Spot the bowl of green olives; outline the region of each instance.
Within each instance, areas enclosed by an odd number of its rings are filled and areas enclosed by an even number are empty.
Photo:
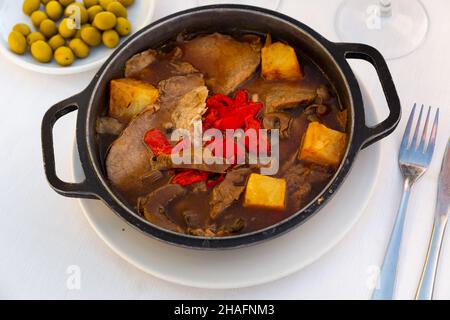
[[[99,68],[122,41],[132,34],[150,23],[153,17],[155,0],[20,0],[16,1],[0,0],[0,52],[7,58],[18,65],[29,70],[49,74],[57,74],[64,75],[78,73]]]

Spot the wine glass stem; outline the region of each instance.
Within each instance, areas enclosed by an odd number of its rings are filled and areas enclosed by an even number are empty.
[[[390,0],[379,0],[379,5],[380,9],[379,11],[380,17],[388,17],[392,16],[392,1]]]

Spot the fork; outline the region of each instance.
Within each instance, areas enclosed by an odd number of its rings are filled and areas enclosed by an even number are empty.
[[[424,106],[422,105],[413,136],[411,137],[411,133],[416,107],[415,103],[407,124],[400,148],[399,157],[399,165],[404,180],[402,197],[398,211],[394,227],[389,242],[379,277],[379,286],[373,291],[372,300],[392,300],[394,295],[395,283],[403,230],[408,203],[412,187],[423,175],[429,166],[434,152],[438,125],[439,113],[439,109],[437,109],[433,125],[429,139],[427,139],[428,124],[430,119],[431,107],[429,107],[422,135],[419,142],[419,134]]]

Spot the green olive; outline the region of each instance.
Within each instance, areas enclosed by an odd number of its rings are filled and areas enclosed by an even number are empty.
[[[102,40],[104,45],[109,48],[114,48],[118,46],[120,39],[119,40],[119,35],[116,31],[112,30],[107,30],[109,31],[105,31],[102,36]]]
[[[78,29],[74,37],[74,38],[81,39],[81,31],[85,28],[90,27],[92,26],[88,23],[87,23],[83,25],[82,25],[80,29]]]
[[[93,22],[96,15],[104,11],[102,7],[99,5],[94,5],[87,10],[88,14],[89,20],[91,23]]]
[[[117,17],[121,17],[126,18],[128,17],[127,9],[119,2],[112,2],[108,5],[107,10],[108,11],[112,13]]]
[[[68,66],[72,65],[75,59],[74,55],[71,49],[66,46],[62,46],[56,50],[54,56],[55,60],[59,65],[64,66]]]
[[[38,61],[43,63],[47,63],[51,61],[52,59],[53,53],[51,48],[49,44],[42,40],[38,40],[31,45],[31,53],[34,59]]]
[[[81,59],[85,58],[89,55],[90,51],[89,46],[80,39],[74,39],[70,41],[69,46],[71,50],[72,50],[76,57]]]
[[[102,35],[99,30],[93,27],[88,27],[86,28],[81,30],[81,39],[90,46],[93,47],[100,45],[102,41]]]
[[[93,23],[93,26],[103,31],[113,29],[115,26],[117,22],[117,18],[116,17],[113,13],[109,12],[101,12],[95,16]]]
[[[88,22],[89,18],[87,10],[82,3],[74,3],[70,5],[65,9],[65,16],[74,19],[80,23],[78,24],[83,24]]]
[[[135,0],[118,0],[123,6],[128,7],[132,5],[133,5],[134,1]]]
[[[45,41],[46,39],[44,35],[42,33],[38,32],[31,32],[27,37],[27,42],[30,46],[35,42],[40,40]]]
[[[98,5],[99,1],[97,0],[83,0],[83,2],[86,8],[90,8],[94,6]]]
[[[99,0],[99,4],[103,7],[104,10],[107,10],[108,5],[112,2],[114,2],[117,0]]]
[[[60,47],[64,46],[65,44],[65,39],[60,35],[58,34],[54,36],[48,41],[48,43],[52,49],[54,51]]]
[[[49,2],[48,2],[45,8],[47,14],[49,18],[55,21],[59,20],[61,17],[63,13],[63,8],[61,4],[57,1],[53,0]]]
[[[77,30],[75,21],[69,18],[64,18],[61,22],[58,29],[60,35],[66,39],[74,37],[76,34]]]
[[[41,5],[40,0],[26,0],[23,2],[23,6],[22,8],[24,13],[28,16],[29,16],[35,11],[39,10],[40,6]]]
[[[23,23],[18,23],[13,27],[13,31],[16,31],[22,33],[25,37],[29,35],[31,32],[30,28],[27,24]]]
[[[12,31],[9,35],[8,39],[8,43],[10,48],[12,52],[22,55],[26,52],[27,44],[25,37],[23,34],[17,31]]]
[[[36,11],[32,13],[30,18],[32,23],[36,29],[39,29],[41,22],[48,18],[46,13],[42,11]]]
[[[117,19],[117,23],[115,29],[121,37],[122,36],[126,36],[131,33],[132,29],[131,23],[127,19],[120,17]]]
[[[46,38],[50,38],[52,37],[58,33],[58,29],[54,21],[50,20],[51,19],[47,19],[41,22],[39,30]]]
[[[66,7],[71,4],[75,2],[75,0],[58,0],[61,5],[65,7]]]

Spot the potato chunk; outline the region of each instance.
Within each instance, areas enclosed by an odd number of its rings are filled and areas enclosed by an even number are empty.
[[[267,80],[298,80],[304,77],[300,67],[295,51],[291,46],[278,42],[262,47],[262,76]]]
[[[257,208],[277,210],[285,210],[286,184],[286,180],[274,178],[253,173],[251,174],[247,183],[243,206],[250,208]]]
[[[320,165],[337,167],[341,162],[346,148],[347,140],[347,134],[330,129],[324,125],[323,125],[318,122],[311,122],[308,127],[304,137],[299,155],[300,160],[311,162]]]
[[[123,79],[112,80],[110,86],[110,95],[109,116],[117,119],[122,122],[127,123],[137,115],[155,103],[159,96],[159,91],[150,84],[137,80],[125,78]]]

